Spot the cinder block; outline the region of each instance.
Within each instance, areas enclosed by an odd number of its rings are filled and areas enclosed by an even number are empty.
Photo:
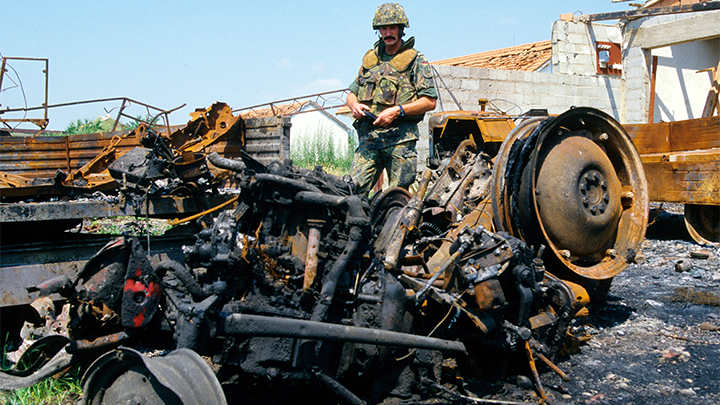
[[[489,75],[488,69],[478,68],[469,68],[469,78],[472,79],[479,80],[486,79],[490,76]]]
[[[470,79],[461,79],[460,84],[461,90],[466,91],[478,91],[479,89],[479,82],[478,80]]]
[[[633,124],[646,123],[647,121],[647,115],[644,111],[636,110],[631,110],[633,111],[628,111],[626,117],[627,123]]]
[[[644,100],[647,96],[646,91],[643,87],[643,89],[628,89],[627,93],[626,94],[628,100],[632,100],[635,101],[640,100]]]
[[[552,88],[552,93],[556,94],[560,96],[573,96],[574,94],[574,90],[572,86],[563,84],[557,84]]]
[[[573,32],[568,35],[568,43],[572,44],[576,44],[589,43],[589,38],[588,34],[584,31],[581,33],[577,33]]]

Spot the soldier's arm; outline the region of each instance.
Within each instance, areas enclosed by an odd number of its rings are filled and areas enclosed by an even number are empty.
[[[355,93],[350,92],[347,96],[346,103],[351,110],[352,111],[352,115],[354,119],[361,119],[364,115],[364,111],[370,110],[368,106],[364,104],[362,104],[357,101],[357,97]]]
[[[404,110],[406,116],[411,115],[419,115],[436,108],[436,99],[426,96],[423,96],[412,102],[402,105],[402,110]],[[382,111],[374,122],[373,124],[377,126],[386,127],[390,125],[395,120],[399,118],[401,114],[401,110],[400,106],[393,106]]]

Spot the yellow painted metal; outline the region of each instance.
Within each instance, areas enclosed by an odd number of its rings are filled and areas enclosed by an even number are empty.
[[[488,112],[451,111],[449,112],[434,114],[437,120],[434,125],[434,128],[441,128],[442,133],[441,137],[448,131],[452,131],[459,127],[461,122],[465,130],[470,135],[479,135],[485,143],[490,143],[495,142],[502,143],[506,136],[515,126],[513,119],[511,117]],[[472,122],[472,125],[467,124]]]

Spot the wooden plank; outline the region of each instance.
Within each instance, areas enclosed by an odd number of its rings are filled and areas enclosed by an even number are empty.
[[[669,141],[671,151],[685,151],[714,148],[720,148],[720,116],[678,121],[669,123]]]
[[[720,24],[717,23],[720,13],[717,11],[709,11],[678,20],[660,24],[628,30],[623,36],[623,49],[627,49],[630,47],[640,47],[644,49],[651,49],[689,42],[709,39],[714,38],[720,35]],[[716,1],[717,4],[720,5],[720,1]]]
[[[661,15],[682,13],[720,9],[720,1],[709,1],[690,4],[675,6],[644,8],[634,10],[581,15],[574,16],[573,19],[576,22],[586,22],[593,21],[610,20],[626,18],[636,18]]]
[[[715,110],[719,109],[718,102],[719,102],[718,98],[720,94],[720,61],[717,67],[713,71],[713,82],[710,90],[706,99],[702,115],[704,117],[709,117],[713,115]],[[720,116],[720,109],[719,114]]]
[[[669,137],[669,123],[657,123],[655,124],[627,124],[623,126],[626,131],[631,138],[637,149],[640,154],[653,153],[663,153],[671,151]]]
[[[658,61],[658,56],[653,56],[652,59],[651,77],[650,90],[650,97],[648,109],[648,123],[654,123],[655,97],[656,99],[656,84]]]
[[[4,137],[0,139],[0,171],[13,175],[26,177],[30,179],[48,179],[53,177],[58,170],[71,171],[77,170],[100,154],[106,146],[110,145],[114,136],[123,136],[124,132],[112,132],[63,136]],[[236,158],[240,156],[240,151],[246,151],[256,158],[266,163],[275,160],[281,160],[289,157],[290,117],[267,117],[246,120],[246,145],[241,144],[242,140],[240,136],[226,137],[204,149],[204,153],[217,152],[225,158]],[[140,140],[135,136],[128,136],[120,140],[116,147],[116,157],[123,155],[135,147],[140,146]]]
[[[654,154],[641,156],[646,177],[648,181],[648,194],[650,201],[665,202],[720,205],[720,149],[693,153]]]

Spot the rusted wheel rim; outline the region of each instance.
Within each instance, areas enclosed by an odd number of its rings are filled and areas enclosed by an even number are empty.
[[[86,403],[99,404],[114,403],[174,404],[202,403],[206,405],[223,405],[227,404],[222,388],[210,368],[198,354],[188,349],[178,349],[163,357],[147,357],[132,349],[123,347],[107,353],[100,357],[92,364],[83,377],[83,391]]]
[[[697,242],[701,244],[707,244],[720,245],[720,206],[691,204],[685,204],[684,211],[685,224],[691,237]]]
[[[537,248],[541,245],[549,246],[543,259],[556,265],[558,273],[570,273],[585,279],[601,280],[610,279],[623,270],[634,257],[644,237],[648,212],[647,186],[639,155],[626,132],[611,116],[591,108],[575,108],[557,117],[523,122],[509,135],[499,152],[493,177],[493,209],[496,228],[507,231]]]
[[[550,241],[558,248],[569,252],[571,256],[580,257],[591,256],[602,250],[616,233],[621,212],[620,199],[622,187],[614,168],[602,149],[590,139],[582,136],[571,135],[563,137],[553,137],[551,145],[544,145],[548,152],[538,160],[534,193],[539,221]]]

